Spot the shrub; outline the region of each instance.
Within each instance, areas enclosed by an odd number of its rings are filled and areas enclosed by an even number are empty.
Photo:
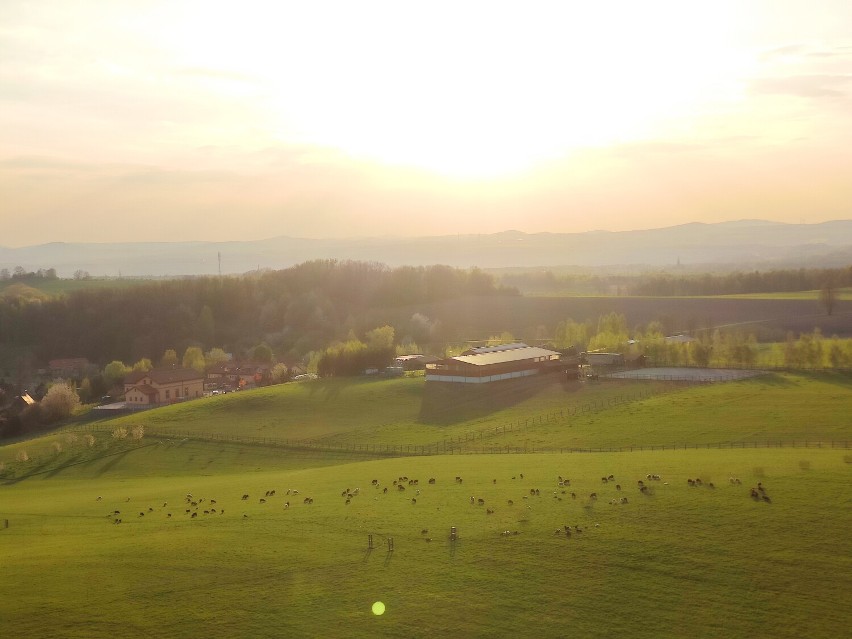
[[[141,440],[144,436],[144,426],[140,425],[132,426],[131,433],[132,439],[137,440]]]
[[[88,448],[93,448],[96,441],[95,437],[91,434],[87,434],[83,437]]]
[[[29,456],[27,452],[28,451],[21,449],[23,450],[19,450],[16,454],[16,460],[20,462],[26,462],[30,460]]]
[[[62,452],[62,446],[60,442],[56,441],[55,441],[53,442],[52,442],[51,446],[55,454],[58,454]]]
[[[79,438],[78,437],[75,433],[68,433],[65,438],[66,442],[70,445],[72,445],[77,442]]]
[[[127,438],[128,432],[126,428],[122,426],[123,427],[119,427],[112,431],[112,437],[116,439],[122,440]]]
[[[39,404],[42,414],[42,419],[44,423],[51,423],[69,417],[80,405],[80,399],[76,391],[69,386],[63,383],[57,383],[50,387],[44,397]]]

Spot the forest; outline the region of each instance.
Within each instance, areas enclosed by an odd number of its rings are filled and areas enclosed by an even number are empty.
[[[133,362],[142,358],[156,358],[170,348],[183,353],[187,347],[223,348],[241,358],[263,342],[280,358],[299,358],[356,334],[362,336],[385,322],[370,323],[370,311],[475,296],[517,296],[517,290],[496,285],[494,277],[478,269],[462,270],[444,266],[390,268],[378,263],[326,260],[316,260],[279,271],[260,272],[237,277],[203,277],[153,281],[126,287],[84,289],[47,299],[30,299],[19,296],[0,296],[0,344],[29,350],[39,363],[58,357],[84,357],[101,365],[113,360]],[[397,329],[397,341],[430,342],[436,326],[415,320]]]

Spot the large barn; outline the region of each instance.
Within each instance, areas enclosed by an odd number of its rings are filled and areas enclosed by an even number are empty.
[[[470,349],[461,355],[431,363],[426,365],[426,381],[461,383],[485,383],[508,379],[523,377],[561,370],[560,353],[542,348],[529,346],[523,343],[513,343],[491,347],[479,347]]]

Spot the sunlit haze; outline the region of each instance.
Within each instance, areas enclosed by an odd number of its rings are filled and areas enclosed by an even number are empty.
[[[251,240],[282,235],[322,237],[488,233],[506,230],[568,232],[633,229],[750,218],[799,223],[852,218],[852,5],[848,2],[478,2],[244,2],[4,0],[0,24],[0,246],[20,246],[55,241]]]

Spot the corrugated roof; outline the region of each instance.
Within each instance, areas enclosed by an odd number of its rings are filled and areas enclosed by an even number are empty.
[[[551,350],[523,345],[513,345],[514,349],[494,351],[493,348],[488,348],[485,352],[479,351],[474,354],[468,355],[462,355],[450,359],[474,365],[484,365],[513,362],[533,359],[545,356],[548,360],[551,356],[559,357],[559,353]]]

